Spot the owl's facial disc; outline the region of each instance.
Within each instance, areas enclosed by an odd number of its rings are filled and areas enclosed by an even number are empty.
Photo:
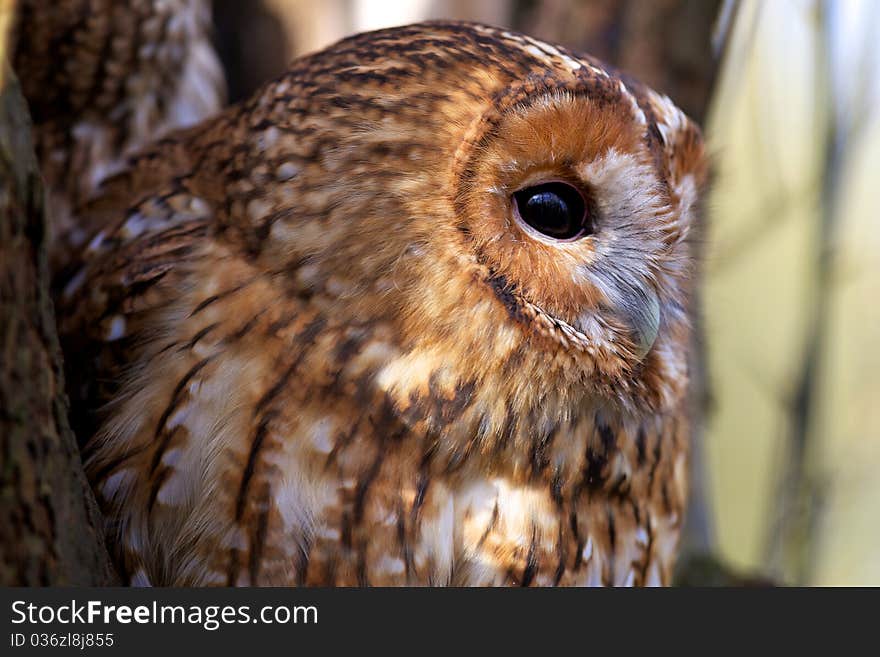
[[[608,381],[639,375],[658,343],[676,326],[674,282],[687,256],[681,245],[682,225],[676,212],[676,192],[667,179],[668,171],[657,164],[655,136],[643,111],[624,86],[601,77],[571,82],[571,88],[538,94],[527,83],[509,93],[518,101],[501,107],[475,123],[455,159],[458,172],[455,208],[486,283],[507,312],[510,321],[523,327],[535,347],[565,350],[597,380]]]

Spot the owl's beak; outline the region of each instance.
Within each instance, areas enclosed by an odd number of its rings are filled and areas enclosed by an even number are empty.
[[[633,353],[638,361],[642,360],[651,350],[658,336],[660,323],[660,304],[658,296],[651,286],[647,285],[643,287],[634,287],[626,286],[623,290],[618,289],[613,292],[613,300],[603,304],[602,312],[612,315],[628,329],[633,346]],[[582,315],[574,325],[579,330],[589,335],[595,334],[596,310],[591,310]]]
[[[632,337],[635,348],[635,354],[639,361],[643,359],[651,349],[658,335],[660,322],[660,306],[659,299],[655,291],[650,287],[640,287],[631,289],[622,302],[617,305],[616,311],[632,330]]]

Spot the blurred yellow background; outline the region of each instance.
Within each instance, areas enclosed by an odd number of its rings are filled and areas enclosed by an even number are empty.
[[[880,355],[880,226],[877,201],[880,166],[880,49],[880,4],[873,0],[829,2],[787,1],[743,3],[715,94],[706,132],[717,161],[716,182],[710,204],[710,241],[706,265],[705,311],[715,409],[708,418],[708,465],[718,542],[723,555],[745,568],[764,570],[772,560],[779,513],[794,513],[802,526],[803,555],[783,570],[792,580],[815,584],[880,584]],[[815,391],[806,429],[805,477],[809,487],[802,506],[780,494],[781,479],[789,464],[798,379],[802,375],[811,322],[817,322],[824,336],[811,382]],[[823,281],[816,264],[824,249],[828,256],[828,275]]]

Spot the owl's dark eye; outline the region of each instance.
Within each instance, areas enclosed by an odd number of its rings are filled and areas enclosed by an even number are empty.
[[[522,221],[545,236],[559,240],[568,240],[589,234],[589,220],[584,200],[579,191],[570,185],[562,182],[549,182],[517,191],[513,195],[517,211]]]

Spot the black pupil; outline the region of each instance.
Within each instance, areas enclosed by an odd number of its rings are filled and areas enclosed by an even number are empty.
[[[570,185],[559,182],[551,182],[523,189],[513,194],[521,218],[530,226],[544,235],[556,239],[571,239],[585,232],[587,220],[584,201],[580,193]]]

